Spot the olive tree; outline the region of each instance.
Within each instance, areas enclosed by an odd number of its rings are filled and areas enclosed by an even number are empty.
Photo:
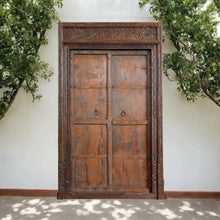
[[[163,61],[164,74],[171,80],[175,79],[178,83],[178,90],[184,93],[187,100],[195,101],[198,96],[206,96],[218,106],[220,106],[220,39],[217,32],[217,25],[219,24],[220,0],[140,0],[138,4],[142,7],[149,3],[150,5],[150,12],[156,20],[162,22],[165,33],[172,42],[176,50],[173,52],[168,54],[164,54]]]
[[[31,94],[34,100],[38,99],[42,96],[38,92],[38,85],[39,77],[48,80],[53,73],[49,65],[41,60],[38,53],[40,46],[47,44],[46,31],[51,28],[54,21],[58,21],[58,16],[56,10],[57,7],[62,7],[62,1],[60,0],[0,0],[0,119],[2,119],[14,100],[19,90],[23,88],[26,92]]]

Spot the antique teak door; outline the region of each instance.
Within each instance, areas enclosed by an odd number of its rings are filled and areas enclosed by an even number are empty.
[[[59,83],[59,185],[58,198],[153,198],[164,199],[163,180],[162,135],[162,101],[161,78],[161,23],[59,23],[59,46],[60,66]]]

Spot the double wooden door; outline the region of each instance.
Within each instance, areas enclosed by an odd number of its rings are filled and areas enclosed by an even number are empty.
[[[69,185],[71,193],[78,192],[112,192],[110,193],[139,192],[148,193],[151,186],[151,129],[149,126],[151,123],[151,91],[150,56],[147,50],[143,51],[91,50],[70,50],[69,59],[69,124],[69,156],[70,164],[69,170],[70,180]]]

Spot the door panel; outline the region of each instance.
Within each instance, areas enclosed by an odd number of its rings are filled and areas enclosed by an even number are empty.
[[[146,120],[147,118],[147,108],[146,104],[147,100],[146,93],[146,89],[113,89],[112,94],[112,116],[113,120]]]
[[[113,159],[113,185],[117,187],[122,187],[141,188],[147,188],[147,181],[146,164],[146,160],[144,159]]]
[[[122,157],[146,157],[147,140],[146,133],[146,126],[144,125],[140,125],[136,126],[113,126],[112,133],[113,134],[112,151],[113,158],[117,157],[121,158]]]
[[[107,161],[106,159],[88,158],[77,158],[73,160],[73,170],[72,181],[73,179],[72,186],[75,187],[90,187],[107,186]]]
[[[139,55],[134,55],[134,52],[100,51],[72,51],[70,57],[70,93],[69,108],[70,122],[69,126],[71,130],[70,139],[70,152],[71,190],[77,192],[84,189],[95,191],[105,190],[110,191],[118,190],[122,192],[149,192],[148,176],[150,175],[148,157],[149,149],[147,144],[149,135],[148,124],[148,109],[149,101],[148,96],[149,90],[148,86],[149,84],[147,70],[148,57],[147,53]]]
[[[71,72],[73,73],[70,78],[71,80],[71,84],[73,87],[88,86],[106,86],[107,78],[107,59],[106,55],[76,55],[78,54],[71,53]]]
[[[70,114],[74,116],[72,117],[75,119],[105,119],[106,117],[107,100],[106,95],[106,89],[101,88],[82,89],[74,88],[71,93],[70,108]]]
[[[112,126],[112,177],[112,185],[116,187],[139,189],[147,189],[147,128],[145,123],[147,122],[147,76],[146,72],[147,62],[147,56],[122,55],[112,56],[112,117],[114,126]]]
[[[128,56],[122,55],[124,56],[113,56],[112,59],[112,85],[114,89],[114,87],[125,86],[141,86],[146,87],[146,83],[147,79],[146,74],[146,65],[147,61],[146,56]]]
[[[71,145],[71,149],[72,155],[106,155],[107,153],[107,135],[106,126],[104,125],[73,125]]]

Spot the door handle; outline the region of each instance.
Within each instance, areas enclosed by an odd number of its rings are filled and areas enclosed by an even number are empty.
[[[126,112],[125,111],[121,111],[121,114],[119,114],[123,117],[126,116]]]
[[[97,116],[99,115],[99,112],[96,108],[94,111],[94,115]]]

